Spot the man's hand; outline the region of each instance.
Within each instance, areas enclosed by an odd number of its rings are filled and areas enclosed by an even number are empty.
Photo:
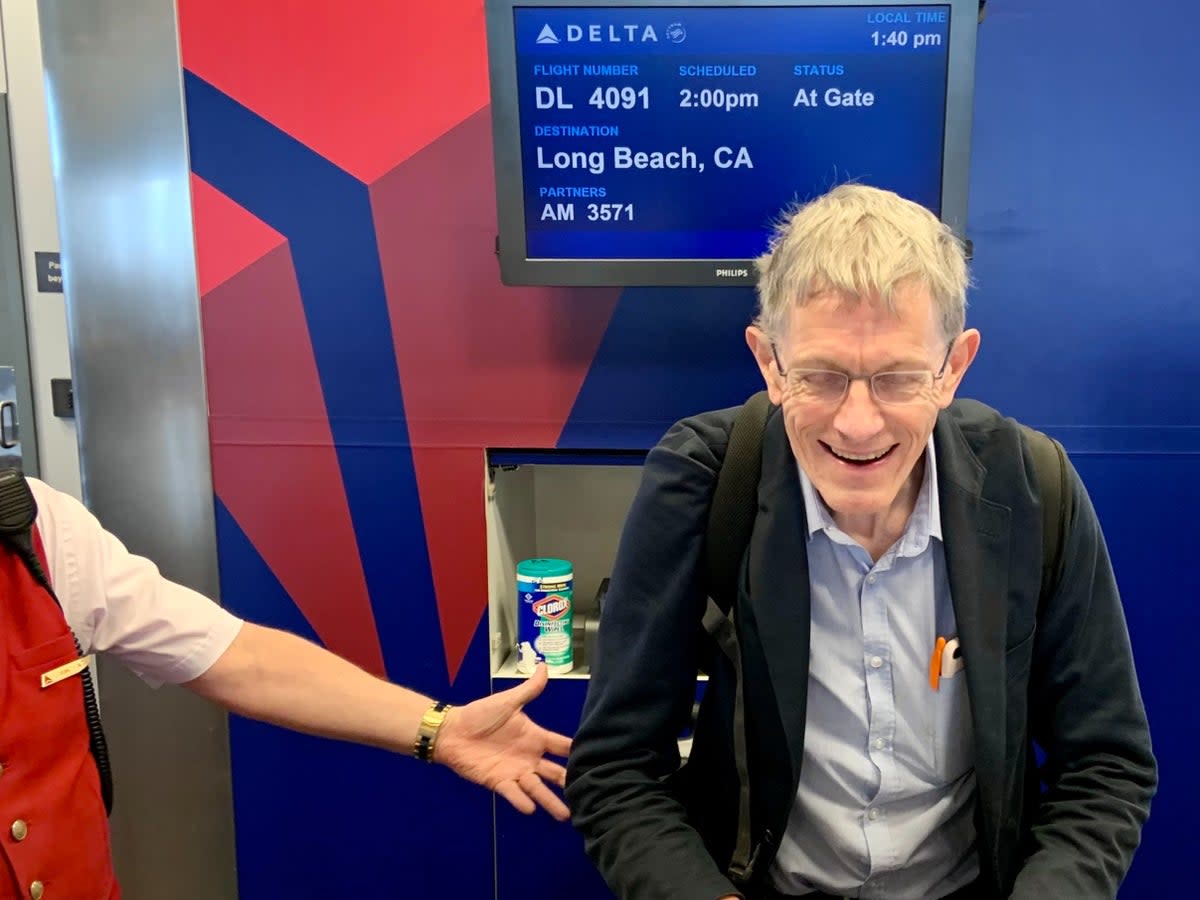
[[[541,663],[530,678],[513,688],[450,710],[439,732],[434,749],[434,761],[446,765],[462,777],[496,791],[521,813],[531,814],[539,804],[556,819],[563,821],[569,817],[568,809],[560,797],[547,786],[547,781],[561,788],[565,783],[565,766],[545,758],[546,754],[565,757],[570,749],[570,738],[539,727],[521,709],[539,695],[547,683],[548,675],[545,665]]]

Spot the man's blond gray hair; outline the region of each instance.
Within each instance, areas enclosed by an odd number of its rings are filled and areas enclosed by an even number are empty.
[[[896,289],[915,282],[929,290],[944,339],[949,342],[963,331],[969,278],[963,245],[950,229],[925,208],[889,191],[858,184],[844,184],[816,199],[787,211],[774,231],[767,252],[756,261],[758,272],[758,314],[754,322],[774,340],[785,335],[792,306],[831,292],[857,299],[878,297],[889,309],[894,309]]]

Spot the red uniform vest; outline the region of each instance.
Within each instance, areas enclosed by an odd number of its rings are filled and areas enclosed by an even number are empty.
[[[32,576],[19,556],[0,544],[0,718],[0,900],[118,900],[120,895],[112,867],[109,831],[95,763],[90,753],[81,679],[77,673],[42,688],[42,675],[78,658],[75,642],[60,607]],[[45,563],[40,536],[34,530],[35,547]]]

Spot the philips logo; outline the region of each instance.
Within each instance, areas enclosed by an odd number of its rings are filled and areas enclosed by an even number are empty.
[[[532,606],[533,613],[541,618],[552,619],[558,619],[565,615],[570,609],[570,601],[559,595],[550,595],[536,602]]]
[[[747,268],[717,268],[714,273],[716,277],[725,278],[741,278],[748,277],[750,273]]]
[[[569,43],[583,42],[598,43],[635,43],[658,42],[660,38],[652,25],[628,24],[589,25],[567,24],[565,28],[565,40]],[[535,44],[551,45],[560,43],[560,38],[547,22],[535,38]],[[677,32],[672,32],[671,40],[678,42],[684,38]],[[678,29],[682,32],[682,26],[671,26]]]

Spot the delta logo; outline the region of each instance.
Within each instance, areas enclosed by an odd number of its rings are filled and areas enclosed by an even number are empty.
[[[562,617],[570,610],[571,604],[567,598],[555,594],[547,596],[535,602],[532,606],[533,613],[542,618],[554,620]]]
[[[581,25],[577,24],[567,24],[564,30],[566,43],[582,42],[599,43],[635,43],[658,42],[658,35],[652,25],[632,24],[610,24],[606,26],[598,24]],[[563,42],[558,33],[546,22],[535,39],[537,45],[556,45]],[[672,25],[672,29],[678,27],[678,32],[671,32],[669,36],[676,43],[682,40],[682,26]]]

